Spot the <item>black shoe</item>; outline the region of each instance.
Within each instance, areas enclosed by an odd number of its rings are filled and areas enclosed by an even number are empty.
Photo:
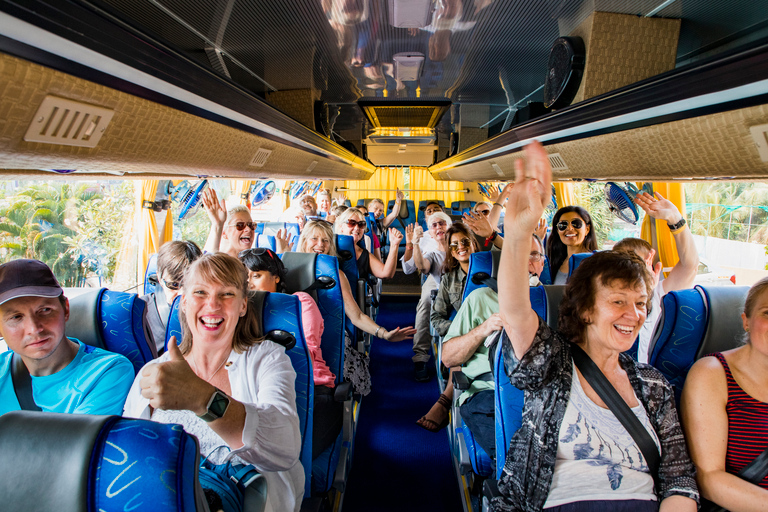
[[[427,382],[430,380],[430,376],[427,362],[418,361],[414,363],[414,379],[418,382]]]

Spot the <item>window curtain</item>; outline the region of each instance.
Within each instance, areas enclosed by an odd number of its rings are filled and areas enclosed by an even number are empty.
[[[352,206],[356,206],[358,199],[373,198],[378,198],[382,200],[386,206],[389,200],[394,200],[396,197],[396,188],[404,189],[404,168],[398,167],[378,167],[369,180],[361,181],[345,181],[345,188],[351,189],[344,193],[350,201]],[[383,189],[391,190],[385,192],[377,191]]]
[[[158,180],[143,180],[134,182],[135,188],[134,225],[137,229],[136,233],[138,243],[137,247],[138,257],[136,272],[137,278],[137,283],[143,283],[147,264],[150,256],[158,251],[160,243],[154,211],[150,209],[142,208],[143,200],[154,201],[158,185]],[[172,220],[170,226],[172,231]]]
[[[569,182],[565,183],[558,183],[554,183],[554,184],[558,209],[567,206],[578,205],[575,197],[574,184]]]
[[[249,206],[249,200],[241,197],[248,192],[251,186],[255,183],[254,181],[240,180],[230,180],[231,194],[235,197],[233,202],[231,199],[227,202],[229,206],[230,205],[239,204]]]
[[[452,202],[464,200],[465,194],[462,190],[465,190],[464,183],[457,181],[441,181],[435,180],[427,168],[419,167],[410,167],[410,189],[417,190],[433,190],[436,192],[410,192],[408,197],[414,201],[414,205],[417,210],[417,218],[422,213],[418,211],[419,202],[424,200],[433,199],[443,200],[445,205],[449,208]]]
[[[679,261],[679,257],[674,240],[673,236],[663,220],[656,220],[655,228],[656,234],[656,244],[654,244],[651,234],[651,217],[646,214],[641,227],[641,237],[653,246],[657,248],[659,258],[662,263],[664,268],[671,268]],[[658,182],[652,184],[654,192],[657,192],[670,201],[678,208],[684,218],[686,217],[685,206],[685,197],[684,188],[682,183],[664,183]]]

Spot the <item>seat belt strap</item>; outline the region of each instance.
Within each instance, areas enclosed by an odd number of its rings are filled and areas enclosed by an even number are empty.
[[[737,476],[756,485],[760,483],[768,474],[768,446],[766,449],[739,472]]]
[[[31,411],[42,411],[42,409],[34,402],[31,377],[27,368],[22,359],[18,354],[14,353],[12,357],[11,365],[12,381],[16,396],[22,410]]]
[[[660,464],[660,456],[658,448],[648,432],[595,363],[577,344],[571,344],[571,350],[573,359],[576,366],[595,391],[619,420],[637,444],[647,463],[654,481],[658,493],[660,490],[658,472]]]

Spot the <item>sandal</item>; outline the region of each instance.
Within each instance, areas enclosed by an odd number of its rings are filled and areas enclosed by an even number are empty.
[[[450,417],[449,413],[451,405],[451,401],[445,394],[441,394],[436,404],[441,406],[446,411],[446,418],[440,423],[439,423],[424,416],[417,421],[416,424],[427,431],[435,433],[440,431],[448,425]]]

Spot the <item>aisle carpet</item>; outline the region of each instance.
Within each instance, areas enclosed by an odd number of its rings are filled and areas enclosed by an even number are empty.
[[[444,429],[435,435],[416,426],[415,421],[427,412],[439,396],[438,386],[434,375],[428,383],[418,383],[412,379],[412,344],[410,339],[396,344],[375,338],[371,351],[372,392],[362,401],[353,462],[343,506],[343,512],[411,511],[426,512],[458,512],[462,510],[460,493],[451,464],[447,434]],[[418,297],[384,296],[377,323],[388,329],[413,324]]]

